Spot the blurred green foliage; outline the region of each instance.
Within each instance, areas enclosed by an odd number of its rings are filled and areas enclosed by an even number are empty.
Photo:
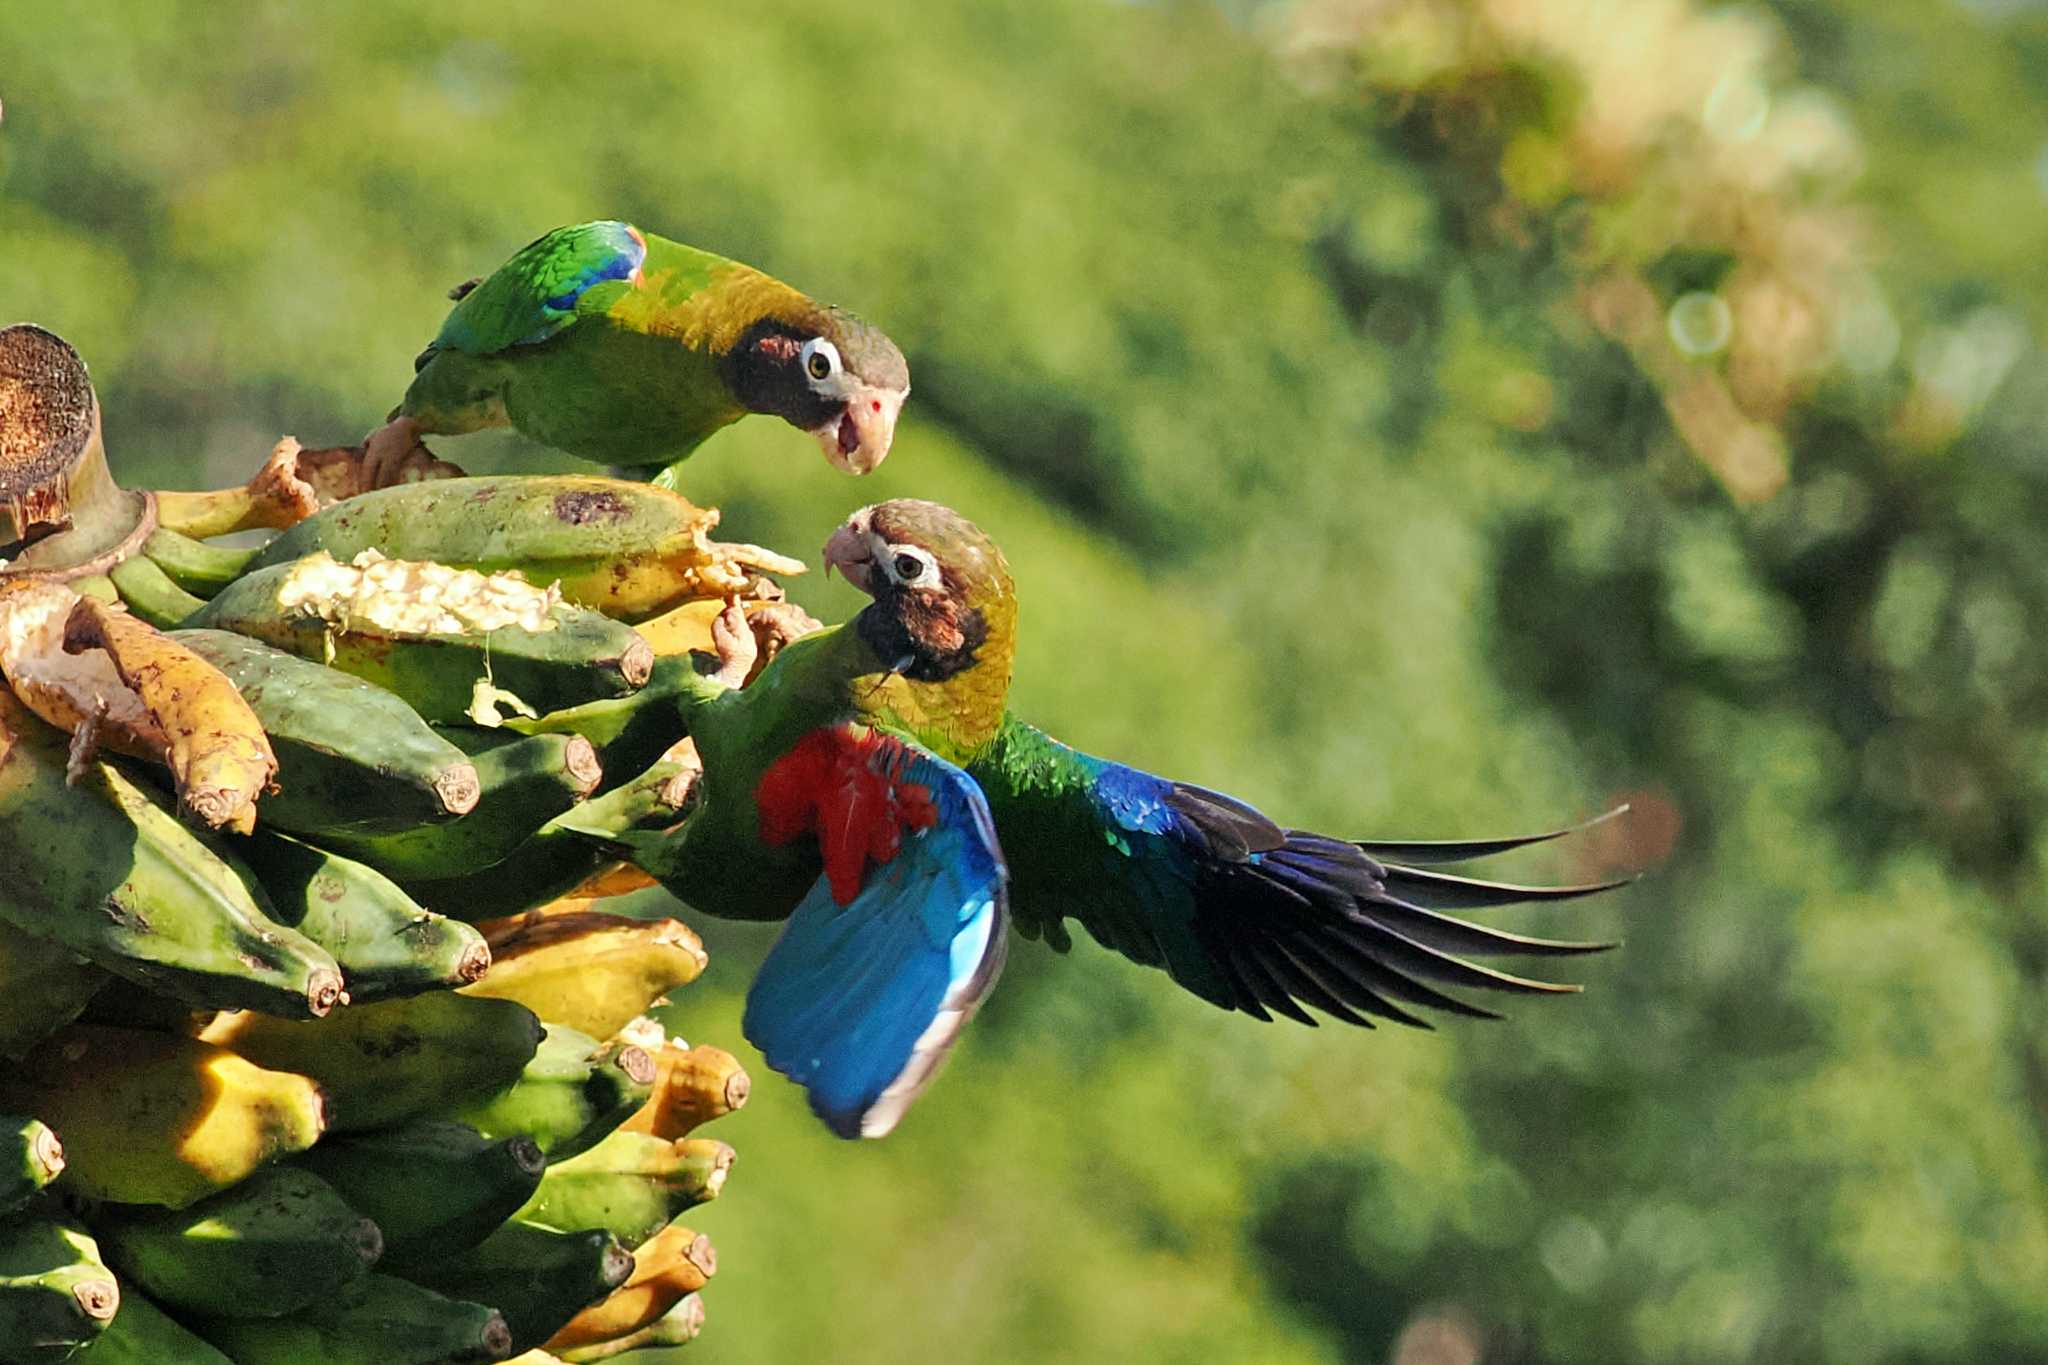
[[[771,1076],[732,1127],[741,1176],[701,1221],[723,1252],[696,1361],[2048,1361],[2048,598],[2043,145],[2048,16],[2023,0],[1795,0],[1733,11],[1671,0],[1306,0],[1258,5],[1036,3],[586,8],[469,0],[320,7],[133,0],[0,9],[0,312],[60,330],[94,365],[118,468],[137,483],[239,482],[282,430],[319,445],[356,438],[395,401],[454,284],[553,223],[614,214],[749,260],[885,325],[911,355],[916,390],[892,461],[853,485],[777,424],[743,423],[702,451],[687,483],[741,537],[806,552],[857,502],[913,493],[960,506],[1006,545],[1026,603],[1017,706],[1076,743],[1237,792],[1293,823],[1393,836],[1515,832],[1634,796],[1633,815],[1510,870],[1530,877],[1653,867],[1630,893],[1544,914],[1543,928],[1629,940],[1585,972],[1591,993],[1433,1035],[1264,1026],[1214,1011],[1090,945],[1063,961],[1026,945],[946,1076],[886,1143],[837,1144]],[[738,1047],[738,998],[767,937],[712,923],[713,971],[673,1020],[684,1034]],[[440,452],[476,470],[554,462],[509,438],[473,437]],[[797,596],[830,618],[857,604],[849,588],[806,581]]]

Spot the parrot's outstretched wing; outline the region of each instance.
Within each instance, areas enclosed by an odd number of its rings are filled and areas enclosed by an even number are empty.
[[[742,1029],[772,1067],[807,1089],[813,1110],[841,1137],[879,1137],[889,1132],[930,1079],[1000,972],[1006,947],[1007,873],[986,800],[967,774],[923,749],[884,733],[849,725],[813,732],[765,774],[756,792],[763,837],[771,843],[816,834],[827,869],[796,909],[756,977],[747,999]]]
[[[628,223],[608,220],[557,228],[528,244],[483,281],[463,294],[419,364],[441,349],[480,357],[547,340],[574,320],[579,300],[590,288],[608,281],[631,279],[648,254],[645,238]]]
[[[1063,950],[1070,944],[1062,919],[1077,918],[1095,939],[1138,962],[1163,968],[1181,985],[1217,1005],[1268,1020],[1273,1012],[1313,1026],[1307,1005],[1348,1023],[1370,1026],[1373,1017],[1428,1028],[1406,1005],[1477,1017],[1496,1017],[1437,986],[1515,993],[1564,993],[1578,988],[1537,981],[1476,965],[1458,955],[1559,957],[1597,951],[1612,945],[1557,941],[1510,934],[1440,912],[1584,896],[1622,883],[1528,888],[1383,863],[1373,853],[1388,848],[1431,862],[1480,857],[1551,837],[1434,844],[1366,844],[1278,826],[1255,808],[1232,797],[1080,753],[1010,719],[997,756],[973,766],[1010,841],[1019,930]]]

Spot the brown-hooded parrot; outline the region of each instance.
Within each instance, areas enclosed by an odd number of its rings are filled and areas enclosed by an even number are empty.
[[[1280,826],[1241,800],[1076,751],[1007,713],[1017,606],[1004,556],[972,523],[936,503],[896,500],[861,510],[830,538],[824,558],[874,599],[850,622],[789,643],[744,690],[726,689],[751,663],[744,619],[720,621],[723,668],[684,703],[704,768],[700,806],[680,827],[612,842],[678,896],[710,915],[789,921],[750,990],[743,1028],[773,1066],[806,1087],[815,1110],[842,1136],[880,1136],[896,1122],[999,973],[1005,921],[1065,952],[1071,918],[1101,942],[1223,1008],[1315,1024],[1305,1006],[1365,1028],[1376,1018],[1427,1028],[1416,1008],[1496,1018],[1441,987],[1533,994],[1577,990],[1478,967],[1457,955],[1565,957],[1609,946],[1511,935],[1442,912],[1584,896],[1619,883],[1536,888],[1460,877],[1414,865],[1479,858],[1558,836],[1429,842],[1347,840]]]
[[[771,413],[815,436],[830,463],[852,474],[868,474],[885,459],[909,384],[908,364],[888,336],[844,310],[819,303],[756,269],[615,220],[559,227],[524,247],[489,276],[453,291],[458,302],[415,363],[416,375],[390,420],[365,443],[365,487],[382,486],[422,435],[466,433],[508,423],[530,438],[592,461],[628,466],[673,466],[719,429],[750,413]]]

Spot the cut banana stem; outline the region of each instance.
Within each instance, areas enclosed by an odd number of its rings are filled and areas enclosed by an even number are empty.
[[[122,1301],[118,1284],[103,1262],[96,1241],[76,1224],[32,1213],[18,1213],[0,1220],[0,1350],[13,1360],[61,1360],[94,1340],[114,1317]]]

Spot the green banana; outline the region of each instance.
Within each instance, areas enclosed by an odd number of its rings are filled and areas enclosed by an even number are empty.
[[[74,1020],[111,977],[60,943],[25,934],[0,920],[0,1058],[18,1056],[44,1037]]]
[[[190,1037],[101,1026],[74,1025],[47,1040],[15,1067],[0,1069],[0,1108],[37,1114],[63,1137],[67,1166],[64,1187],[94,1200],[184,1207],[244,1179],[270,1160],[311,1147],[327,1126],[324,1098],[316,1083],[302,1075],[265,1069],[227,1050]]]
[[[540,1345],[580,1310],[625,1282],[633,1271],[633,1256],[609,1233],[599,1229],[566,1232],[513,1220],[503,1225],[475,1247],[417,1268],[411,1273],[421,1283],[446,1295],[499,1305],[511,1330],[513,1351],[523,1351]]]
[[[121,1301],[120,1288],[102,1260],[94,1239],[78,1226],[32,1213],[19,1213],[0,1221],[0,1354],[0,1359],[24,1361],[61,1360],[99,1335],[114,1317]]]
[[[404,701],[380,687],[225,630],[179,630],[171,638],[200,655],[229,678],[261,722],[278,761],[277,790],[260,800],[261,821],[282,830],[319,836],[335,830],[387,833],[464,815],[477,805],[479,780],[466,755],[427,725]]]
[[[356,1005],[479,981],[489,968],[493,956],[481,934],[468,925],[425,910],[383,874],[364,864],[259,826],[244,848],[245,857],[272,895],[274,916],[328,950],[340,965],[352,1002]]]
[[[535,584],[558,583],[566,600],[628,619],[650,616],[691,598],[729,596],[747,590],[752,572],[798,573],[803,564],[752,546],[719,544],[707,538],[719,515],[653,485],[589,475],[469,477],[406,483],[348,498],[293,526],[267,545],[252,563],[256,567],[281,564],[323,550],[344,561],[365,550],[485,571],[516,571]]]
[[[675,822],[691,797],[695,772],[679,763],[662,761],[623,786],[573,808],[545,824],[492,867],[447,877],[399,879],[414,899],[440,913],[468,921],[501,918],[554,900],[615,860],[598,839],[570,830],[565,822],[573,818],[577,830],[612,833]]]
[[[683,698],[700,696],[705,685],[691,656],[657,656],[647,682],[630,696],[596,701],[533,718],[507,717],[504,727],[527,734],[564,733],[581,735],[595,746],[607,777],[597,791],[608,791],[655,762],[687,732]]]
[[[436,1365],[441,1363],[498,1360],[510,1353],[512,1338],[504,1316],[486,1304],[453,1300],[397,1277],[372,1272],[361,1276],[325,1300],[280,1318],[194,1318],[191,1326],[240,1365]]]
[[[112,1323],[91,1343],[71,1358],[73,1362],[87,1362],[91,1365],[235,1365],[225,1356],[166,1315],[139,1292],[126,1295]]]
[[[472,1248],[530,1198],[545,1167],[545,1157],[529,1137],[517,1135],[491,1140],[463,1124],[442,1120],[427,1120],[319,1144],[294,1162],[330,1183],[350,1205],[374,1220],[385,1236],[384,1267],[395,1269]]]
[[[202,1040],[230,1048],[257,1064],[310,1077],[328,1094],[333,1106],[332,1129],[341,1133],[382,1127],[446,1109],[468,1097],[491,1095],[518,1080],[541,1040],[541,1026],[530,1010],[509,1001],[472,998],[441,990],[403,999],[351,1006],[324,1020],[298,1023],[252,1012],[218,1015],[199,1035]]]
[[[233,1317],[283,1315],[324,1298],[365,1272],[378,1260],[383,1244],[378,1225],[349,1206],[339,1193],[311,1173],[288,1165],[265,1168],[221,1193],[180,1210],[103,1204],[91,1218],[106,1258],[127,1281],[173,1311]]]
[[[162,567],[144,555],[132,555],[109,570],[108,578],[120,601],[138,617],[161,630],[169,630],[205,606],[205,600],[187,591],[172,580]]]
[[[10,698],[0,694],[0,865],[9,871],[0,885],[0,919],[24,932],[57,942],[108,970],[197,1005],[260,1009],[299,1017],[324,1015],[341,998],[342,978],[333,958],[308,939],[269,918],[259,890],[176,816],[169,799],[136,783],[109,760],[85,763],[75,784],[68,780],[65,736],[33,719]]]
[[[0,1215],[11,1212],[61,1174],[65,1166],[64,1149],[55,1132],[41,1120],[13,1115],[0,1115]]]
[[[141,547],[141,553],[163,570],[168,578],[182,589],[202,597],[210,597],[242,574],[258,553],[255,547],[233,548],[212,544],[160,526],[146,538]]]
[[[647,680],[654,660],[651,648],[630,627],[507,575],[493,578],[425,563],[368,558],[359,568],[316,554],[305,560],[258,568],[232,583],[185,622],[184,627],[232,630],[388,688],[430,721],[489,720],[499,705],[541,713],[631,693]]]
[[[493,867],[549,820],[583,801],[596,785],[601,773],[591,744],[577,735],[502,736],[502,742],[485,746],[463,732],[463,740],[477,747],[471,758],[482,792],[475,810],[457,821],[371,836],[338,829],[325,836],[322,841],[398,879],[423,879],[474,873]]]
[[[515,1213],[517,1218],[558,1228],[605,1228],[630,1249],[638,1247],[685,1210],[716,1198],[734,1160],[733,1148],[716,1140],[689,1138],[673,1141],[638,1132],[614,1132],[581,1155],[550,1165],[531,1199]]]
[[[593,1146],[641,1105],[651,1092],[656,1072],[652,1057],[641,1047],[622,1043],[600,1044],[585,1033],[549,1023],[543,1040],[516,1080],[494,1094],[463,1106],[452,1116],[491,1138],[523,1133],[532,1138],[552,1163]]]

